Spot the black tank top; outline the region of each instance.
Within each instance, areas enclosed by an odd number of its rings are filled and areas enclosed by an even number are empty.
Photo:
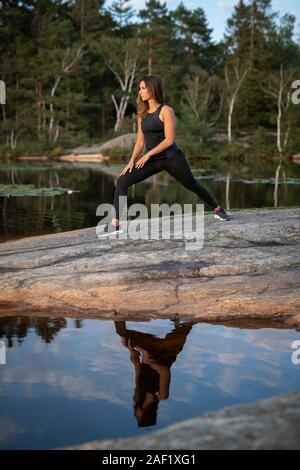
[[[141,127],[144,135],[146,151],[148,151],[156,146],[165,139],[164,126],[164,122],[160,121],[159,115],[162,105],[161,103],[155,112],[149,113],[142,119],[141,123]],[[167,158],[174,153],[178,148],[177,144],[174,141],[173,144],[162,151],[158,153],[151,156],[151,160],[156,159]]]

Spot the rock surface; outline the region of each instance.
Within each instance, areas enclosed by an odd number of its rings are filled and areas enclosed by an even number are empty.
[[[109,157],[104,155],[100,153],[95,153],[97,154],[73,154],[61,155],[56,158],[57,160],[66,161],[71,161],[96,162],[101,162],[107,160],[109,160]]]
[[[87,317],[91,315],[101,318],[126,319],[143,319],[151,317],[169,317],[194,318],[205,321],[221,321],[243,319],[271,319],[296,328],[300,328],[300,275],[300,232],[299,228],[300,208],[247,210],[232,213],[232,220],[224,222],[215,219],[212,213],[205,215],[205,239],[203,249],[187,250],[184,239],[157,239],[140,240],[105,238],[97,238],[95,227],[68,232],[27,238],[0,244],[0,306],[2,315],[7,315],[10,309],[25,312],[39,311],[56,314],[72,313]]]
[[[210,412],[200,416],[171,425],[161,430],[150,433],[141,437],[132,437],[124,439],[112,440],[92,441],[76,446],[69,447],[66,449],[95,450],[163,450],[170,449],[181,450],[224,450],[261,450],[265,449],[274,450],[300,450],[300,392],[296,392],[260,400],[253,403],[223,408],[215,412]]]
[[[83,146],[76,147],[69,150],[69,152],[74,154],[78,154],[82,153],[87,154],[101,153],[114,148],[118,147],[129,148],[133,148],[136,142],[137,138],[137,133],[128,133],[115,137],[102,144],[95,144]]]

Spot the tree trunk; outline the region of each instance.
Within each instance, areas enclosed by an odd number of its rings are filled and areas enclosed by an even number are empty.
[[[281,155],[282,155],[281,136],[281,128],[282,108],[282,101],[283,81],[283,67],[281,63],[280,70],[280,80],[278,96],[277,105],[278,110],[277,117],[277,147],[280,154]]]

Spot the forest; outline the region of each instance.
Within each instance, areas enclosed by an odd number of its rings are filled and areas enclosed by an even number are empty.
[[[168,8],[167,3],[154,0],[146,1],[144,10],[135,11],[128,0],[117,0],[109,5],[103,0],[38,0],[20,1],[0,1],[1,95],[0,132],[0,160],[23,155],[60,155],[65,149],[79,145],[99,144],[120,135],[137,131],[136,105],[139,80],[146,74],[159,74],[163,81],[166,103],[175,110],[177,122],[176,140],[188,155],[231,156],[258,158],[262,156],[288,158],[300,151],[300,35],[296,17],[288,13],[282,16],[274,10],[271,0],[239,0],[228,20],[222,40],[216,43],[212,37],[212,31],[203,8],[188,9],[182,1],[175,9]]]

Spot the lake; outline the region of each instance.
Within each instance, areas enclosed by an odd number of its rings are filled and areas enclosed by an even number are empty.
[[[16,312],[16,316],[0,317],[0,339],[6,344],[6,364],[0,365],[0,449],[45,449],[78,444],[92,440],[137,436],[188,418],[229,405],[244,403],[286,392],[300,390],[300,366],[292,363],[292,343],[300,338],[300,333],[291,329],[279,329],[268,323],[240,322],[241,328],[228,325],[172,321],[167,319],[152,320],[148,322],[118,322],[89,319],[20,316]]]
[[[14,184],[23,185],[32,184],[37,188],[53,188],[57,187],[68,188],[77,192],[48,196],[0,196],[1,221],[0,228],[0,242],[29,236],[55,233],[89,227],[96,226],[100,219],[96,214],[97,206],[102,203],[112,203],[115,186],[116,177],[104,174],[97,163],[37,162],[0,163],[0,184]],[[275,162],[255,162],[248,166],[237,163],[222,163],[211,166],[209,162],[191,164],[192,171],[199,183],[207,187],[218,200],[229,210],[248,208],[298,206],[300,199],[300,165],[286,163],[280,166]],[[149,210],[151,203],[194,203],[201,203],[197,195],[189,191],[170,177],[165,171],[157,175],[156,183],[140,183],[128,189],[128,205],[137,202],[146,204]],[[125,163],[111,165],[119,171],[124,167]]]

